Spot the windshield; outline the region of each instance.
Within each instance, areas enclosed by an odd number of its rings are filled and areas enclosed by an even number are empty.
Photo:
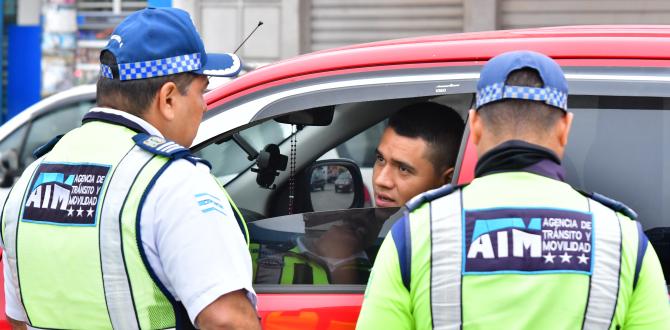
[[[195,155],[208,161],[212,164],[212,174],[216,176],[224,185],[239,175],[255,163],[255,160],[249,160],[246,152],[233,140],[230,139],[222,143],[213,143],[196,152]],[[268,120],[258,125],[250,127],[238,133],[257,151],[262,150],[267,144],[279,144],[291,135],[291,125],[279,123],[273,120]]]

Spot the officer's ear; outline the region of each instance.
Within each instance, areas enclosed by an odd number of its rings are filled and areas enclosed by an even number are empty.
[[[572,123],[574,117],[574,113],[567,112],[559,121],[558,125],[559,141],[562,147],[564,147],[567,145]]]
[[[470,139],[475,146],[479,145],[482,135],[483,130],[481,118],[478,113],[474,108],[469,110],[468,122],[470,129]]]
[[[176,104],[177,100],[176,98],[177,94],[181,95],[175,83],[170,81],[162,85],[158,92],[157,99],[157,105],[159,114],[166,120],[171,121],[175,119],[176,113]]]
[[[549,141],[554,147],[552,148],[562,160],[564,152],[568,142],[569,135],[571,128],[573,117],[572,113],[567,112],[555,123],[554,130],[555,134],[550,138],[554,141]]]

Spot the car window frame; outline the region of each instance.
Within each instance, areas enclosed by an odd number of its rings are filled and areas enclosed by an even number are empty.
[[[219,143],[228,139],[234,134],[273,118],[302,110],[335,104],[421,97],[436,97],[449,94],[473,93],[480,66],[447,66],[439,67],[400,69],[353,73],[316,78],[269,88],[217,106],[206,112],[191,150],[197,152],[212,143]],[[253,167],[253,163],[224,184],[224,187],[236,181],[243,173],[247,172]],[[236,127],[216,133],[217,127],[231,127],[231,123],[235,123]],[[290,140],[291,134],[287,138],[276,144],[280,146]],[[365,88],[367,92],[361,92],[361,88]]]
[[[387,70],[353,73],[316,78],[268,88],[216,106],[206,112],[197,135],[192,146],[192,150],[199,150],[207,144],[222,140],[245,127],[259,123],[260,121],[307,109],[338,104],[381,100],[403,99],[415,97],[438,96],[457,93],[472,93],[478,77],[479,66],[447,66],[443,67],[419,68]],[[361,92],[362,88],[367,91]]]
[[[412,70],[414,76],[418,78],[419,85],[408,89],[412,82],[403,78],[405,71],[394,71],[395,76],[388,72],[359,74],[354,79],[367,83],[374,82],[371,86],[366,86],[366,92],[361,92],[361,88],[353,83],[346,84],[348,77],[326,78],[311,82],[317,85],[311,85],[305,82],[289,85],[296,85],[302,89],[302,93],[290,93],[291,86],[276,90],[277,93],[283,93],[282,97],[275,99],[270,102],[249,119],[253,123],[227,132],[223,132],[218,136],[196,145],[193,150],[201,150],[204,146],[217,140],[224,140],[233,134],[253,125],[257,125],[266,120],[289,113],[326,105],[337,104],[394,99],[409,99],[419,97],[436,97],[448,94],[473,94],[474,101],[474,88],[479,67],[456,67],[453,72],[446,73],[444,68],[431,68],[423,75],[417,73],[424,70]],[[362,293],[367,284],[295,285],[269,284],[254,284],[254,289],[259,293]],[[209,116],[206,120],[219,114],[236,110],[235,106],[226,107],[224,106],[208,111]],[[267,92],[258,97],[272,97],[274,94]],[[229,181],[226,185],[232,184],[239,178],[241,174]],[[438,79],[434,77],[455,77],[460,79]],[[396,82],[395,86],[389,86],[387,77],[392,81]],[[281,142],[289,141],[290,137]],[[236,107],[245,106],[241,104]]]
[[[215,106],[205,113],[201,126],[192,146],[192,150],[198,150],[213,141],[219,141],[246,127],[267,119],[315,107],[347,103],[379,100],[379,91],[392,97],[386,99],[397,99],[432,95],[436,96],[455,93],[474,93],[481,67],[481,63],[455,65],[443,64],[424,68],[390,69],[333,75],[288,83],[263,89]],[[619,95],[623,92],[630,96],[663,96],[670,85],[670,68],[660,67],[618,67],[576,66],[563,67],[571,94],[592,95]],[[330,94],[334,89],[339,93],[336,98]],[[405,89],[409,84],[413,84],[411,90]],[[361,93],[362,88],[366,89],[367,93]],[[611,82],[616,82],[616,86],[611,86]]]

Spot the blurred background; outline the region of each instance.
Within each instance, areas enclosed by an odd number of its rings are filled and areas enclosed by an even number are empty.
[[[667,24],[670,20],[670,1],[666,0],[369,0],[158,0],[138,1],[116,0],[2,0],[1,55],[2,87],[0,91],[0,124],[6,121],[42,98],[77,85],[94,83],[98,76],[98,57],[100,49],[104,46],[114,26],[130,13],[147,6],[168,6],[181,8],[190,12],[208,50],[214,52],[233,52],[246,36],[261,20],[264,24],[238,52],[245,62],[247,70],[269,63],[304,53],[365,42],[426,35],[546,26],[586,24]]]

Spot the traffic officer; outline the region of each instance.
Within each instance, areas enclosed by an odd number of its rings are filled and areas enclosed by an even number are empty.
[[[568,87],[561,68],[551,59],[541,54],[528,51],[514,51],[494,57],[482,69],[477,87],[476,110],[470,110],[469,121],[471,136],[479,155],[474,179],[469,185],[458,187],[447,186],[424,193],[407,203],[385,240],[375,262],[358,323],[358,329],[429,329],[670,329],[670,306],[659,261],[635,217],[635,213],[624,205],[597,194],[580,193],[565,183],[561,164],[573,116],[567,109]]]
[[[191,155],[187,147],[192,143],[206,107],[203,94],[208,83],[207,75],[230,76],[240,71],[239,58],[226,54],[207,54],[189,15],[182,10],[170,8],[149,8],[130,15],[116,27],[101,54],[101,74],[97,86],[97,106],[84,116],[83,125],[36,152],[38,159],[29,166],[13,188],[4,206],[2,217],[2,238],[4,253],[6,312],[16,327],[26,324],[36,328],[65,329],[119,329],[210,328],[226,327],[245,329],[260,328],[255,308],[256,297],[251,284],[251,261],[245,240],[222,188],[210,174],[206,163]]]

